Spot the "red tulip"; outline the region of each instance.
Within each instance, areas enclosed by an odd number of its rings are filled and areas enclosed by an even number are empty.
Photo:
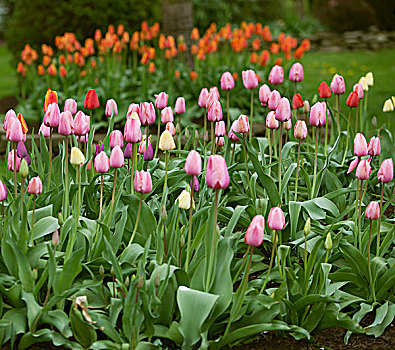
[[[330,98],[331,96],[331,91],[329,87],[325,81],[322,81],[318,89],[319,97],[322,98]]]
[[[95,109],[99,107],[99,102],[97,94],[95,89],[89,89],[85,97],[84,102],[84,107],[88,109]]]
[[[296,110],[297,109],[302,108],[304,105],[303,99],[299,93],[297,93],[293,95],[292,104],[292,108]]]
[[[351,108],[356,107],[358,107],[359,101],[358,95],[357,92],[354,91],[350,93],[346,101],[346,105]]]

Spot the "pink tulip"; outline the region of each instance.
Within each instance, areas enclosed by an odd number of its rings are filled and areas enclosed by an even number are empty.
[[[60,113],[59,107],[57,103],[53,103],[48,106],[44,116],[44,124],[49,127],[53,128],[58,127],[59,123]]]
[[[357,158],[351,162],[349,168],[347,172],[347,174],[351,173],[357,166],[359,162],[359,158]]]
[[[265,220],[263,216],[261,215],[256,215],[251,222],[245,234],[244,240],[246,244],[257,247],[261,245],[263,241],[265,224]]]
[[[123,136],[121,131],[117,130],[113,130],[110,134],[109,139],[109,143],[111,148],[118,146],[121,148],[123,148],[123,144],[124,144],[123,140]]]
[[[281,98],[275,112],[275,117],[278,121],[283,122],[284,122],[290,119],[291,115],[291,109],[289,101],[286,97],[282,97],[284,98]]]
[[[142,170],[140,171],[136,170],[135,175],[134,184],[134,188],[136,192],[141,193],[148,193],[152,191],[152,181],[150,173]]]
[[[65,111],[69,111],[72,115],[75,115],[77,111],[77,102],[73,99],[70,98],[65,101],[64,109],[64,113]]]
[[[308,100],[306,100],[304,101],[303,112],[307,114],[310,112],[310,104]]]
[[[216,86],[212,86],[209,91],[209,93],[211,93],[215,95],[216,99],[217,100],[219,101],[220,100],[220,96],[218,88]]]
[[[238,132],[234,129],[237,129],[238,125],[238,121],[236,119],[232,124],[228,134],[228,138],[231,140],[236,141],[238,140],[238,138],[236,134],[234,134],[234,131]]]
[[[141,141],[142,139],[142,135],[140,127],[140,121],[132,118],[130,118],[126,120],[126,121],[124,129],[124,137],[126,142],[131,143],[137,143]]]
[[[85,114],[81,111],[78,111],[74,119],[74,134],[80,136],[82,136],[88,133],[89,129],[89,124]]]
[[[266,106],[268,102],[271,91],[269,86],[265,84],[261,86],[259,90],[259,99],[261,103],[262,106]]]
[[[167,124],[166,122],[166,130],[167,130],[172,134],[170,135],[174,136],[176,132],[174,124],[172,122],[168,122]]]
[[[372,137],[369,141],[367,146],[368,148],[368,153],[369,155],[374,156],[380,155],[381,151],[381,145],[379,137]]]
[[[284,121],[284,126],[285,130],[291,130],[292,128],[292,122],[290,118],[289,121],[288,119],[285,123]]]
[[[310,113],[310,124],[313,126],[317,126],[321,125],[321,121],[325,120],[326,122],[326,118],[323,109],[322,105],[320,102],[316,102],[311,108]]]
[[[162,109],[166,107],[168,102],[168,95],[164,92],[162,92],[158,94],[160,95],[155,95],[156,100],[155,101],[155,107],[158,109]]]
[[[74,121],[71,113],[68,109],[60,114],[58,130],[58,133],[65,136],[69,136],[69,135],[73,134],[74,125]]]
[[[124,155],[122,150],[117,144],[112,150],[110,157],[110,166],[113,168],[120,168],[124,166]]]
[[[370,163],[366,160],[361,160],[358,165],[356,171],[356,177],[361,180],[365,180],[369,178],[371,173],[371,168]]]
[[[200,93],[199,96],[198,101],[198,105],[203,108],[206,108],[207,102],[207,98],[209,93],[207,88],[203,88]]]
[[[284,214],[281,208],[279,207],[272,207],[270,211],[268,217],[267,223],[269,227],[273,230],[282,230],[285,226],[285,219]]]
[[[278,65],[275,65],[271,70],[269,74],[269,78],[268,79],[269,83],[273,85],[277,85],[282,84],[282,83],[284,79],[284,74],[283,67]]]
[[[5,183],[4,185],[0,179],[0,201],[4,201],[7,197],[7,189]]]
[[[223,119],[221,103],[218,101],[214,101],[210,107],[208,111],[208,117],[207,115],[208,120],[212,122],[219,121]]]
[[[278,129],[279,125],[279,121],[275,119],[275,113],[276,112],[272,111],[270,112],[269,112],[266,118],[266,127],[269,129]]]
[[[8,110],[5,116],[3,126],[3,128],[6,132],[7,130],[8,121],[11,119],[9,118],[13,118],[17,119],[17,116],[14,110],[13,109],[9,109],[11,110]]]
[[[226,129],[225,122],[222,120],[218,122],[216,122],[215,129],[215,136],[220,137],[224,136],[226,133]]]
[[[224,137],[216,137],[216,146],[219,147],[223,147],[225,143],[225,141]]]
[[[307,127],[305,121],[301,120],[298,120],[295,125],[294,132],[294,137],[297,139],[305,139],[307,136],[308,130],[307,132]]]
[[[365,212],[365,217],[370,220],[375,220],[379,218],[380,216],[380,207],[378,202],[373,201],[368,204],[368,205]]]
[[[202,163],[201,157],[199,153],[195,150],[191,150],[188,155],[186,159],[184,170],[189,175],[193,175],[195,176],[200,174],[201,173]]]
[[[377,175],[378,180],[384,183],[387,183],[393,180],[394,174],[394,167],[392,158],[388,158],[390,159],[385,159],[381,164],[380,168]]]
[[[110,163],[109,158],[105,152],[103,151],[102,151],[95,157],[94,164],[94,168],[96,172],[101,173],[105,173],[109,171]]]
[[[146,135],[143,135],[142,138],[142,140],[139,145],[138,152],[139,154],[144,155],[144,154],[146,150]],[[149,137],[148,143],[151,144],[151,137]]]
[[[23,137],[22,126],[20,122],[17,118],[11,117],[9,117],[7,122],[7,126],[6,137],[8,141],[14,142],[18,142],[23,140]]]
[[[343,77],[339,75],[336,74],[333,78],[331,84],[330,83],[330,88],[333,93],[338,95],[346,93],[345,92],[345,82]]]
[[[268,108],[271,110],[275,110],[277,107],[280,101],[281,97],[280,93],[276,90],[272,90],[269,96],[268,103]]]
[[[156,116],[154,107],[152,103],[148,102],[143,102],[142,104],[141,102],[139,109],[140,113],[139,114],[140,120],[143,125],[150,125],[154,124]]]
[[[118,114],[118,109],[116,101],[113,99],[109,99],[106,103],[105,111],[105,115],[108,117],[111,117],[112,115],[117,116]]]
[[[186,109],[185,105],[185,101],[184,97],[178,97],[175,103],[174,112],[176,114],[184,114]]]
[[[218,95],[217,95],[216,91],[210,91],[208,94],[206,103],[206,107],[208,110],[215,101],[219,101]]]
[[[235,84],[234,78],[233,77],[231,73],[227,71],[222,74],[220,81],[222,90],[231,90],[234,88]]]
[[[139,115],[139,104],[133,103],[132,103],[128,106],[127,117],[127,118],[131,118],[130,117],[133,113],[137,113],[135,114]]]
[[[357,92],[359,100],[363,99],[364,95],[363,87],[362,83],[358,83],[354,85],[353,90],[353,91]]]
[[[299,82],[303,81],[304,76],[303,65],[298,62],[296,63],[294,63],[291,68],[289,74],[289,80],[295,82]]]
[[[42,193],[42,183],[40,177],[36,176],[37,177],[34,177],[30,180],[27,188],[27,192],[30,194],[34,195],[38,195]]]
[[[211,155],[208,161],[206,173],[206,182],[209,187],[215,189],[225,189],[229,184],[229,176],[226,161],[222,156],[218,155]]]
[[[15,150],[13,148],[8,154],[7,162],[7,166],[10,171],[14,171],[14,154]],[[17,155],[16,160],[16,172],[20,172],[19,171],[21,161],[21,157],[20,159]]]
[[[235,121],[237,121],[236,128],[233,130],[241,134],[248,133],[250,129],[248,117],[244,115],[240,115],[238,119]]]
[[[363,134],[361,133],[357,133],[354,140],[354,154],[358,156],[359,157],[366,156],[368,153],[367,143],[365,138]]]
[[[256,74],[255,71],[251,70],[245,70],[247,71],[242,71],[242,76],[243,84],[246,89],[254,89],[258,87],[258,79]]]
[[[161,112],[161,122],[165,124],[174,121],[173,112],[171,107],[165,107]]]
[[[50,135],[50,128],[46,126],[42,123],[39,129],[38,134],[38,135],[43,134],[44,138],[48,138]]]

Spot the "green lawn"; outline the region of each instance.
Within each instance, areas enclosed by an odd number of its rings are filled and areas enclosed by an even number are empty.
[[[12,65],[12,56],[4,45],[0,45],[0,97],[14,96],[17,92],[17,81],[16,68],[15,70],[16,65]]]
[[[340,101],[344,104],[346,99],[354,84],[358,82],[360,77],[370,71],[372,71],[374,76],[374,86],[368,91],[368,113],[369,117],[376,115],[378,119],[378,127],[385,122],[387,125],[388,114],[382,112],[384,101],[392,95],[395,95],[395,86],[394,82],[395,76],[395,49],[387,49],[378,51],[350,51],[338,53],[326,53],[318,52],[309,53],[301,60],[304,67],[304,79],[301,90],[307,98],[311,98],[317,91],[320,82],[324,80],[329,84],[334,74],[337,73],[343,76],[346,82],[346,92]],[[391,115],[391,129],[393,133],[395,129],[394,111]]]

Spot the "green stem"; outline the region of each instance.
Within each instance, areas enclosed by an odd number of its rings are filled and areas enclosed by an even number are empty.
[[[361,252],[362,250],[362,244],[361,227],[361,212],[362,200],[362,196],[363,180],[361,180],[360,183],[360,196],[359,201],[358,218],[358,232],[359,248]]]
[[[68,155],[69,149],[68,151],[69,145],[68,147],[69,141],[69,136],[66,136],[65,143],[65,202],[65,207],[63,208],[64,212],[64,218],[67,219],[69,214],[68,212],[69,210],[69,194],[68,175]]]
[[[380,236],[381,220],[382,214],[383,216],[382,209],[383,204],[384,188],[384,183],[382,183],[381,195],[380,200],[380,215],[378,221],[378,227],[377,240],[377,244],[376,255],[379,256],[380,256],[379,250],[380,248]]]
[[[325,132],[324,149],[324,154],[326,158],[327,155],[327,149],[328,133],[328,120],[326,120],[325,127]],[[328,107],[326,104],[326,109],[327,111]]]
[[[314,194],[316,183],[317,164],[317,159],[318,141],[318,127],[315,127],[316,131],[315,138],[315,160],[314,167],[313,184],[312,189],[311,198],[314,198]]]
[[[359,103],[357,107],[356,106],[356,111],[355,126],[355,134],[358,133],[358,128],[359,112]]]
[[[14,184],[14,193],[15,199],[17,196],[17,171],[16,167],[17,159],[17,143],[15,142],[13,143],[14,149],[14,162],[13,166]]]
[[[110,213],[108,221],[108,225],[110,225],[112,217],[114,205],[115,197],[115,192],[117,180],[117,168],[115,168],[114,171],[113,183],[112,198],[111,204]]]
[[[231,141],[230,141],[232,145],[232,152],[231,156],[230,167],[233,163],[234,157],[236,145],[235,142]]]
[[[251,115],[250,122],[249,139],[250,142],[252,139],[253,120],[253,93],[254,91],[255,90],[251,89],[251,96],[250,109]]]
[[[274,130],[270,129],[269,138],[269,167],[268,174],[270,177],[271,171],[272,155],[273,141],[274,137],[273,136],[273,131]]]
[[[187,274],[188,272],[189,264],[191,252],[190,249],[191,249],[192,229],[192,223],[193,209],[193,205],[194,185],[194,177],[192,174],[192,182],[190,199],[189,218],[188,236],[187,245],[187,252],[185,264],[185,270]]]
[[[230,128],[230,121],[229,106],[229,91],[227,91],[227,127],[229,131]]]
[[[340,124],[340,116],[339,103],[340,95],[336,95],[336,101],[337,117],[337,123],[338,135],[340,136],[341,131]]]
[[[178,143],[178,149],[181,150],[181,132],[182,134],[181,125],[181,116],[182,115],[178,114],[179,120],[178,126],[179,128]]]
[[[304,256],[304,260],[305,276],[305,281],[308,277],[307,276],[307,262],[308,264],[307,256],[308,258],[307,251],[307,236],[305,233],[304,237],[305,239]]]
[[[355,246],[357,245],[358,231],[358,217],[359,199],[359,190],[360,186],[359,185],[360,181],[361,180],[357,179],[357,187],[356,191],[355,208],[354,218],[355,222],[354,233],[354,238]]]
[[[349,133],[350,123],[351,109],[350,107],[347,122],[347,133],[346,146],[343,158],[342,163],[341,165],[343,166],[345,162],[346,157],[348,150],[349,142],[351,141]]]
[[[100,199],[99,214],[98,218],[99,220],[101,219],[102,209],[103,192],[103,176],[104,178],[103,174],[101,174],[101,178],[100,193]]]
[[[206,139],[205,141],[207,129],[207,123],[206,112],[206,108],[204,108],[204,127],[203,142],[203,143],[205,147]]]
[[[281,169],[282,151],[282,142],[283,126],[283,122],[280,122],[280,129],[279,146],[279,159],[278,174],[279,186],[280,200],[281,198]]]
[[[164,192],[167,187],[167,183],[168,167],[168,160],[169,156],[168,151],[165,151],[165,175],[163,191]]]
[[[50,188],[51,179],[52,161],[52,142],[52,127],[50,127],[49,147],[49,168],[48,173],[49,173],[48,177],[47,192]]]
[[[129,242],[128,245],[129,246],[131,245],[133,241],[137,231],[137,229],[139,222],[141,214],[142,201],[143,195],[141,192],[139,203],[138,209],[137,216],[133,232]]]
[[[265,278],[264,282],[260,291],[260,295],[262,293],[266,286],[269,277],[271,272],[274,259],[274,255],[276,250],[277,240],[277,231],[275,230],[273,230],[274,236],[274,240],[269,265],[268,271]]]
[[[299,140],[298,147],[297,163],[296,170],[295,187],[295,192],[294,201],[297,201],[297,196],[298,180],[299,170],[300,156],[301,140]]]
[[[248,158],[246,146],[246,141],[245,132],[243,135],[243,145],[244,149],[245,161],[246,172],[247,180],[251,196],[252,199],[253,197],[253,192],[250,181],[248,166]]]
[[[24,195],[25,189],[24,191],[25,183],[25,178],[21,176],[21,215],[20,213],[21,217],[21,221],[23,217],[23,209]]]
[[[247,257],[251,248],[251,246],[248,246],[248,248],[246,254],[244,256],[242,263],[235,276],[233,279],[232,284],[236,284],[235,283],[240,275],[242,270],[243,269],[245,264],[247,260]]]
[[[135,158],[136,144],[134,143],[132,143],[132,157],[131,174],[131,193],[133,196],[134,192],[134,178],[135,170],[134,172],[135,164]]]
[[[156,158],[158,151],[159,145],[160,135],[161,119],[159,114],[158,121],[157,137],[156,144],[154,158]],[[148,147],[148,142],[146,146]]]
[[[211,122],[211,155],[213,155],[215,151],[215,141],[214,126],[214,122]]]
[[[34,244],[34,235],[33,237],[34,231],[35,213],[36,199],[36,195],[34,195],[33,198],[33,204],[32,219],[31,234],[30,232],[31,238],[31,242],[33,246]],[[3,218],[4,216],[4,201],[3,203]]]
[[[371,265],[370,250],[371,252],[371,238],[372,224],[372,220],[370,220],[369,236],[368,243],[368,263],[369,279],[370,283],[371,291],[373,298],[374,302],[376,302],[376,298],[374,285],[372,276]]]

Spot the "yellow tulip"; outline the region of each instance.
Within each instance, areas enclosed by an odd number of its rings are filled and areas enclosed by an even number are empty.
[[[85,157],[79,148],[75,147],[74,146],[71,150],[70,161],[71,164],[76,165],[80,165],[84,163],[85,161]]]
[[[369,86],[373,86],[374,85],[374,81],[373,74],[372,72],[368,72],[365,77],[367,85]]]
[[[390,98],[386,100],[383,107],[383,112],[390,112],[394,110],[394,105]]]
[[[169,131],[167,130],[165,130],[162,134],[159,141],[159,148],[163,151],[168,151],[176,148],[176,146],[173,137]]]

